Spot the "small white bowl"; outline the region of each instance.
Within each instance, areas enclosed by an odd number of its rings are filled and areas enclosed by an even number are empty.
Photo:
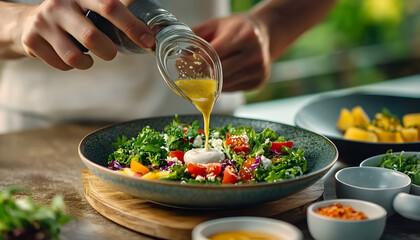
[[[374,156],[371,157],[366,159],[360,163],[360,167],[370,166],[373,167],[377,167],[380,165],[382,157],[387,154],[383,154]],[[410,191],[410,194],[420,196],[420,186],[412,183]],[[417,155],[420,159],[420,152],[403,152],[403,157],[410,156]],[[391,154],[395,155],[399,155],[402,153],[400,152],[394,152]]]
[[[309,206],[307,210],[307,220],[309,231],[312,237],[317,240],[338,240],[336,239],[345,240],[375,240],[381,237],[385,228],[387,211],[382,207],[373,203],[365,201],[353,199],[333,199],[314,203]],[[316,213],[316,210],[320,208],[329,206],[334,203],[339,203],[345,206],[351,206],[354,210],[363,212],[369,219],[364,220],[346,220],[329,217]]]
[[[208,240],[210,236],[219,233],[233,231],[254,231],[261,232],[273,235],[278,237],[283,240],[303,240],[303,234],[298,228],[293,225],[286,222],[269,218],[257,217],[230,217],[224,218],[216,219],[204,222],[198,225],[193,229],[192,234],[192,240]]]
[[[412,220],[420,221],[420,196],[413,195],[404,193],[399,193],[395,198],[393,202],[393,206],[396,212],[405,217]]]
[[[389,216],[395,213],[393,206],[393,201],[396,195],[401,192],[408,193],[411,185],[411,179],[406,175],[400,172],[393,170],[384,168],[372,167],[350,167],[339,170],[335,175],[337,198],[350,198],[368,201],[378,204],[385,208]]]

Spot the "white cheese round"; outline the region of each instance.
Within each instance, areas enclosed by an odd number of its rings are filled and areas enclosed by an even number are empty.
[[[186,152],[184,156],[184,160],[185,164],[191,163],[198,164],[205,164],[218,162],[224,160],[225,157],[223,152],[219,150],[210,148],[209,149],[203,148],[199,148],[197,149],[193,149]]]

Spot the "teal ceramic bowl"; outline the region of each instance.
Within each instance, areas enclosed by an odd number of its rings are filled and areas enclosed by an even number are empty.
[[[343,133],[336,127],[336,123],[342,108],[346,108],[350,109],[358,105],[362,107],[371,120],[377,112],[381,112],[383,108],[386,108],[400,119],[406,114],[419,112],[420,98],[386,95],[377,94],[366,92],[354,92],[345,95],[337,94],[326,94],[309,102],[308,104],[299,110],[295,116],[295,125],[302,128],[318,133],[327,137],[334,142],[338,149],[340,154],[340,161],[348,163],[352,165],[359,165],[361,161],[372,156],[384,153],[391,148],[394,152],[403,151],[418,151],[420,148],[420,141],[400,143],[378,143],[350,140],[343,138]]]
[[[83,138],[79,145],[79,155],[86,166],[99,178],[118,190],[156,203],[183,208],[234,208],[277,200],[300,191],[311,185],[321,178],[334,164],[337,160],[338,156],[337,148],[329,139],[310,131],[279,123],[260,120],[218,115],[211,115],[210,127],[222,127],[229,124],[236,126],[252,126],[258,133],[265,128],[271,128],[288,140],[294,141],[294,148],[300,148],[306,151],[305,155],[307,160],[307,173],[297,178],[280,182],[236,185],[222,185],[218,186],[193,184],[183,184],[176,182],[150,180],[121,174],[107,168],[108,155],[114,151],[112,144],[120,135],[125,135],[130,138],[135,137],[145,125],[160,131],[175,118],[170,116],[136,120],[115,124],[96,131]],[[178,118],[184,122],[199,121],[200,126],[203,126],[202,115],[182,115]]]

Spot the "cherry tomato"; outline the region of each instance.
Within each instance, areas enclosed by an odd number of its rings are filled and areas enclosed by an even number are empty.
[[[285,146],[289,148],[292,148],[293,144],[292,140],[287,142],[272,142],[272,145],[269,150],[281,153],[282,147]]]
[[[172,151],[169,153],[169,157],[174,158],[176,158],[184,164],[184,154],[186,154],[182,151]]]
[[[251,166],[255,163],[256,159],[254,158],[248,158],[243,164],[240,170],[239,174],[241,178],[242,182],[247,183],[254,179],[254,172],[251,168]]]
[[[250,147],[248,142],[244,137],[238,136],[230,136],[230,137],[226,139],[226,145],[232,147],[230,148],[238,154],[245,154],[249,151]]]
[[[225,169],[222,181],[222,184],[234,184],[238,182],[239,177],[237,173],[236,169],[231,166],[227,165]]]
[[[204,176],[206,173],[207,168],[206,166],[192,163],[188,163],[187,165],[187,169],[189,173],[193,176],[199,176],[197,175]]]
[[[217,176],[221,173],[222,169],[222,167],[220,163],[210,163],[212,164],[207,164],[206,167],[206,176]]]
[[[201,129],[199,129],[198,132],[199,136],[201,134],[205,135],[205,131]]]

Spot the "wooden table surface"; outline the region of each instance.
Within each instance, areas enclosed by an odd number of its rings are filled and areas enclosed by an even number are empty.
[[[63,195],[67,208],[67,212],[78,218],[61,228],[61,239],[152,239],[137,233],[112,222],[95,211],[84,198],[81,176],[84,166],[78,155],[77,148],[80,141],[84,136],[100,127],[95,125],[86,126],[80,125],[66,125],[51,128],[31,130],[0,135],[0,186],[21,185],[29,189],[37,203],[48,205],[53,197],[58,194]],[[420,239],[420,222],[412,221],[395,215],[387,220],[387,225],[382,239]],[[339,161],[324,178],[324,197],[328,199],[335,197],[333,176],[336,171],[347,166]],[[306,221],[304,220],[296,224],[303,232],[306,239],[312,239],[307,229]]]

